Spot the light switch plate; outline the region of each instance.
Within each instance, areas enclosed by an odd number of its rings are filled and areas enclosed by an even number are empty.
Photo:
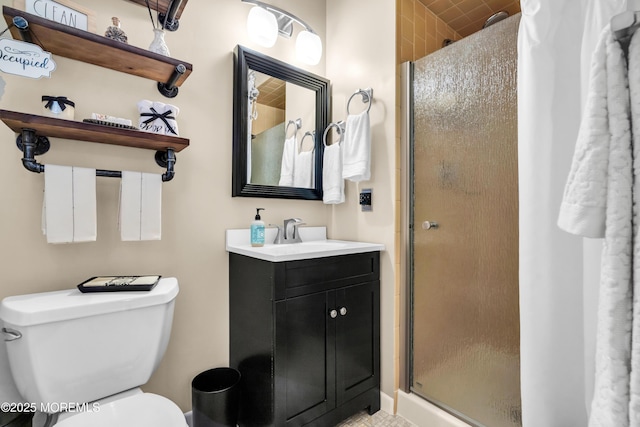
[[[359,196],[359,204],[361,205],[361,209],[363,212],[368,211],[372,211],[372,189],[362,189]]]

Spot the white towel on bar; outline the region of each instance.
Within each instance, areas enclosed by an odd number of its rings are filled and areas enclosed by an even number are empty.
[[[323,161],[323,202],[326,204],[339,204],[345,202],[344,191],[344,180],[342,176],[342,158],[341,147],[339,143],[335,143],[325,147]]]
[[[45,189],[43,209],[42,231],[47,237],[47,243],[66,243],[95,241],[97,236],[96,217],[96,169],[53,165],[45,165]]]
[[[342,143],[343,168],[342,177],[351,181],[366,181],[370,179],[370,153],[371,149],[370,130],[370,123],[368,111],[357,114],[348,116],[346,120],[345,133],[344,139]]]
[[[127,171],[123,171],[120,190],[119,221],[119,227],[122,241],[161,240],[161,211],[162,179],[160,174],[144,173]]]
[[[314,150],[304,151],[297,154],[295,162],[294,173],[294,187],[307,188],[312,188],[314,180],[313,179],[314,170],[313,166]]]
[[[294,168],[295,158],[297,150],[296,138],[294,134],[291,138],[285,139],[282,156],[281,167],[281,173],[279,181],[280,186],[294,186]]]

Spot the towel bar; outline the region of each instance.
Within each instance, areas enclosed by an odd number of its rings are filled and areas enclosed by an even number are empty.
[[[314,144],[312,149],[310,150],[305,150],[313,152],[315,149],[315,131],[307,131],[305,133],[300,141],[298,149],[298,152],[302,152],[302,151],[304,140],[307,136],[311,136],[314,140]]]
[[[368,103],[368,106],[366,112],[368,113],[371,107],[371,106],[373,99],[373,89],[371,88],[368,88],[364,89],[359,89],[354,93],[351,95],[347,103],[347,114],[350,114],[349,109],[349,107],[350,103],[354,96],[359,95],[361,95],[363,104],[364,103]]]
[[[295,126],[294,135],[300,129],[302,125],[302,121],[301,118],[299,118],[294,121],[295,120],[289,120],[285,128],[285,138],[288,138],[288,130],[290,125],[294,125]]]
[[[37,173],[43,173],[45,168],[44,165],[36,161],[35,156],[45,154],[50,149],[50,143],[47,137],[36,135],[36,131],[32,129],[23,128],[22,133],[17,136],[16,143],[17,147],[23,152],[22,164],[28,170]],[[161,167],[166,168],[166,172],[162,174],[162,181],[166,182],[172,180],[175,174],[174,167],[176,160],[176,156],[173,148],[167,148],[166,151],[156,151],[155,158],[156,163]],[[121,178],[123,172],[119,171],[96,169],[96,176]]]
[[[336,123],[334,122],[329,123],[323,134],[323,138],[322,140],[325,147],[327,146],[327,139],[326,139],[331,128],[336,128],[337,132],[338,132],[339,138],[337,142],[338,144],[342,142],[344,138],[344,134],[346,125],[344,121],[341,120]]]

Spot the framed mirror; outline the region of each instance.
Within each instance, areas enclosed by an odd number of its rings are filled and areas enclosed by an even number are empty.
[[[316,200],[322,200],[322,135],[329,122],[330,100],[330,82],[324,78],[238,45],[234,53],[234,90],[232,196],[282,198]]]

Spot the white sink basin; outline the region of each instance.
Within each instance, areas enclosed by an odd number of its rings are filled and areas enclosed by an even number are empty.
[[[303,243],[277,244],[268,243],[261,247],[252,247],[249,242],[249,230],[227,230],[226,251],[273,262],[307,259],[384,250],[384,245],[380,244],[337,240],[326,240],[326,227],[305,227],[300,229],[300,233]],[[267,242],[273,241],[272,233],[267,232]]]

